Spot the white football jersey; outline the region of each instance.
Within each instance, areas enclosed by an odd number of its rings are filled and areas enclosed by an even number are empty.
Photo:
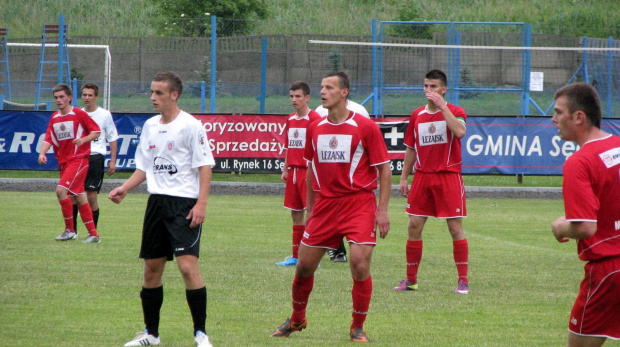
[[[213,167],[215,162],[209,146],[208,140],[205,130],[200,121],[182,110],[175,120],[167,124],[161,124],[161,115],[154,116],[146,121],[142,129],[139,145],[136,151],[136,168],[145,172],[147,179],[147,188],[149,193],[191,198],[197,198],[199,194],[199,167],[207,165]]]
[[[101,135],[96,139],[91,142],[91,154],[101,154],[105,156],[107,153],[107,143],[118,140],[118,133],[111,114],[108,110],[99,107],[93,112],[87,112],[85,108],[83,109],[97,124],[101,130]]]

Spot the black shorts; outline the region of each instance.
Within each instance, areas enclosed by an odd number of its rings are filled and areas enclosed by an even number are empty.
[[[84,185],[84,189],[87,191],[95,191],[98,193],[100,192],[104,175],[104,156],[100,154],[93,154],[89,156],[89,166],[87,174]]]
[[[173,256],[188,255],[192,255],[199,256],[200,241],[202,225],[190,229],[191,219],[185,219],[198,200],[196,199],[153,194],[148,199],[146,211],[144,218],[140,258],[151,259],[166,257],[168,260],[172,260]]]

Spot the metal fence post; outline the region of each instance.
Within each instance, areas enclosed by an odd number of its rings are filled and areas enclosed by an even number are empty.
[[[210,93],[210,112],[215,114],[216,110],[216,89],[217,73],[216,75],[217,67],[217,22],[217,18],[214,14],[211,18],[211,70]]]
[[[260,113],[263,114],[265,113],[266,89],[266,75],[267,53],[267,38],[262,37],[262,41],[261,56],[261,81],[260,88],[261,92],[260,101]]]
[[[201,89],[200,92],[201,92],[200,96],[201,102],[201,113],[205,113],[206,109],[206,104],[205,100],[206,94],[206,83],[205,81],[201,81],[200,85]]]

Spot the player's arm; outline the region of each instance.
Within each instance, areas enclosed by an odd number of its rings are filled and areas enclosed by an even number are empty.
[[[391,172],[390,163],[388,162],[376,166],[379,174],[379,184],[380,188],[379,193],[379,202],[377,208],[375,223],[378,226],[381,238],[385,238],[389,232],[390,224],[388,213],[388,205],[391,192]]]
[[[288,178],[288,149],[285,149],[286,153],[285,152],[285,157],[283,167],[282,169],[281,180],[286,183]]]
[[[45,140],[42,144],[41,150],[39,154],[38,161],[39,164],[42,165],[47,164],[47,159],[46,154],[49,150],[51,148],[51,144],[49,142],[45,142]]]
[[[73,140],[73,143],[78,146],[82,145],[82,144],[90,142],[98,138],[101,134],[101,132],[99,131],[92,131],[94,132],[90,132],[87,136]]]
[[[110,150],[110,161],[108,165],[107,172],[109,176],[113,175],[116,171],[116,167],[117,149],[117,140],[116,140],[109,142]]]
[[[446,121],[446,125],[455,136],[460,139],[464,137],[466,133],[466,128],[465,123],[462,117],[456,117],[452,112],[448,106],[447,102],[444,102],[442,106],[439,107]]]
[[[407,146],[406,148],[402,170],[399,185],[399,189],[400,193],[404,196],[408,196],[409,192],[408,176],[412,172],[415,161],[417,157],[417,152],[412,148]]]
[[[191,219],[190,227],[193,228],[203,223],[206,215],[206,210],[207,202],[210,190],[210,186],[212,177],[212,171],[211,166],[207,165],[199,167],[199,195],[196,203],[185,219]]]
[[[125,181],[121,186],[114,189],[110,192],[108,198],[115,203],[120,203],[128,193],[132,190],[137,186],[146,180],[146,173],[140,169],[136,169],[130,178]]]
[[[308,161],[308,167],[306,181],[306,224],[313,212],[314,207],[315,205],[317,192],[313,190],[312,185],[312,179],[313,169],[312,162]]]
[[[552,223],[552,231],[555,237],[558,242],[566,242],[570,239],[583,239],[588,238],[592,236],[596,233],[597,227],[597,222],[582,221],[576,222],[571,221],[567,221],[565,217],[563,216]]]

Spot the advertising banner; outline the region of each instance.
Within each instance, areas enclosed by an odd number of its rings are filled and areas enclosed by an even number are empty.
[[[561,169],[565,160],[578,149],[577,144],[560,139],[550,117],[467,117],[467,135],[462,140],[463,174],[490,174],[561,175]],[[209,140],[209,144],[216,160],[215,172],[273,173],[281,172],[285,154],[284,138],[286,119],[285,115],[216,115],[204,114],[195,116],[204,126]],[[37,160],[51,112],[9,111],[0,111],[0,169],[41,170],[57,170],[57,163],[50,150],[47,165],[39,166]],[[134,170],[135,140],[140,137],[142,124],[153,114],[112,114],[119,133],[117,163],[117,170]],[[389,153],[393,174],[401,173],[405,149],[403,142],[408,122],[408,117],[375,119],[383,134]],[[601,128],[607,132],[620,136],[620,119],[604,119]]]

